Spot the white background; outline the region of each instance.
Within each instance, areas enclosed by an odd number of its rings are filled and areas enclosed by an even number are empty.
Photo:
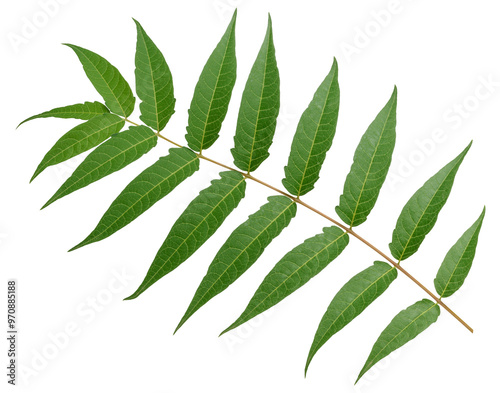
[[[0,13],[2,27],[0,169],[1,314],[6,315],[6,282],[9,277],[19,280],[19,359],[24,369],[18,376],[18,392],[145,392],[158,393],[207,391],[230,392],[345,392],[498,391],[498,223],[498,192],[500,104],[500,8],[497,1],[285,1],[216,0],[194,1],[61,1],[47,11],[43,1],[2,2]],[[161,140],[152,152],[120,172],[71,195],[40,212],[40,208],[84,157],[48,169],[29,186],[28,181],[47,149],[78,121],[53,119],[34,120],[15,131],[17,124],[28,116],[56,107],[99,98],[71,50],[59,44],[67,41],[103,54],[133,84],[135,29],[132,17],[138,19],[165,55],[174,78],[177,111],[163,133],[182,143],[191,95],[203,65],[225,29],[234,7],[238,5],[237,36],[238,77],[220,139],[206,154],[231,164],[230,150],[242,89],[265,32],[268,11],[272,14],[277,58],[281,76],[282,110],[270,157],[254,175],[279,186],[293,134],[300,115],[337,56],[342,103],[335,140],[315,190],[303,199],[332,216],[360,136],[391,95],[394,83],[399,87],[397,139],[390,175],[368,220],[358,231],[386,251],[396,219],[404,203],[419,186],[474,139],[474,144],[460,170],[451,195],[435,227],[416,254],[403,265],[429,287],[446,252],[487,204],[487,212],[473,268],[463,288],[446,302],[476,330],[472,335],[443,309],[439,321],[410,344],[374,368],[354,387],[353,382],[378,335],[395,314],[426,295],[403,275],[374,304],[322,348],[312,363],[306,380],[302,370],[317,324],[335,292],[353,275],[370,265],[378,256],[353,238],[347,250],[318,276],[264,316],[219,339],[218,334],[239,315],[265,275],[287,250],[318,232],[329,222],[300,207],[291,225],[268,248],[259,261],[235,284],[198,311],[175,336],[171,335],[217,250],[234,228],[266,201],[269,191],[256,184],[247,184],[247,197],[213,237],[193,257],[134,301],[120,301],[136,289],[179,212],[219,172],[217,167],[203,162],[202,169],[126,228],[105,240],[71,253],[65,252],[87,235],[116,196],[130,180],[170,148]],[[7,358],[2,345],[0,364],[4,375]],[[63,340],[68,324],[73,336]],[[92,297],[100,311],[91,311]],[[7,376],[0,379],[4,392]],[[35,22],[35,32],[25,26]]]

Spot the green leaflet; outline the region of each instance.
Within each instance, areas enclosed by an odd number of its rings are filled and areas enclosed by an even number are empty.
[[[352,227],[359,225],[364,222],[374,206],[389,169],[396,139],[396,120],[397,90],[395,86],[391,98],[367,129],[355,151],[353,163],[344,185],[343,193],[340,197],[339,205],[335,209],[340,218],[347,224]]]
[[[420,189],[416,191],[403,208],[401,213],[397,221],[393,234],[392,241],[389,245],[392,255],[400,261],[405,259],[414,254],[418,249],[426,236],[434,226],[440,211],[446,202],[451,191],[455,176],[461,163],[471,146],[472,141],[459,155],[428,180],[424,184]]]
[[[214,180],[209,187],[203,190],[188,206],[173,225],[166,239],[159,250],[145,278],[139,287],[127,300],[136,298],[161,278],[172,271],[185,261],[209,239],[222,224],[227,217],[238,205],[244,196],[246,187],[245,178],[240,174],[234,171],[220,172],[220,179]]]
[[[296,214],[296,204],[289,198],[282,196],[270,196],[266,204],[261,207],[257,212],[249,216],[248,220],[239,226],[230,236],[216,255],[198,288],[186,312],[177,327],[176,331],[199,309],[212,298],[223,291],[243,274],[249,268],[254,264],[274,238],[278,236]]]
[[[112,112],[127,118],[133,111],[135,102],[135,98],[129,85],[117,69],[105,59],[99,55],[91,51],[72,44],[63,44],[74,50],[82,65],[87,76],[100,95],[104,98],[106,105]]]
[[[50,166],[58,164],[78,155],[98,145],[112,135],[120,131],[124,124],[124,120],[116,115],[110,114],[102,114],[91,119],[75,127],[62,136],[49,151],[44,157],[38,166],[30,181],[32,181],[44,170]]]
[[[305,374],[312,359],[319,349],[335,334],[343,328],[366,309],[370,304],[382,294],[397,277],[397,269],[386,263],[377,261],[373,265],[354,276],[342,287],[332,300],[319,325],[309,352],[305,368]]]
[[[480,216],[474,223],[458,240],[447,253],[434,281],[435,288],[438,294],[442,297],[449,297],[459,289],[463,284],[471,268],[475,253],[479,235],[485,213],[485,207]]]
[[[327,152],[331,146],[335,133],[339,108],[339,99],[338,70],[337,62],[335,58],[330,71],[315,93],[313,98],[308,107],[303,113],[299,121],[292,143],[288,163],[285,169],[285,177],[282,182],[286,189],[292,194],[296,196],[304,195],[313,189],[315,183],[319,178],[319,173]]]
[[[89,154],[83,162],[77,167],[73,173],[47,202],[42,209],[59,199],[121,169],[133,162],[152,149],[157,144],[157,136],[151,129],[145,126],[140,126],[136,127],[132,126],[129,130],[115,134]]]
[[[242,96],[234,140],[235,146],[231,151],[236,166],[246,172],[253,172],[269,155],[268,151],[273,139],[276,127],[276,121],[279,111],[280,104],[279,75],[275,55],[275,50],[273,42],[272,23],[269,15],[267,31],[264,40],[249,76]]]
[[[322,233],[310,238],[286,254],[275,266],[265,278],[257,290],[246,308],[237,320],[221,333],[221,335],[237,327],[278,303],[305,284],[313,277],[319,273],[345,249],[349,241],[349,235],[336,227],[325,227]]]
[[[69,251],[71,251],[94,242],[105,239],[134,220],[174,189],[183,181],[199,169],[199,157],[188,148],[171,148],[167,156],[162,157],[132,180],[112,203],[95,228],[88,237]]]
[[[235,11],[227,30],[205,64],[195,89],[188,114],[188,124],[186,138],[189,147],[195,151],[199,152],[210,147],[218,138],[222,123],[226,115],[236,77],[235,32],[236,15]]]
[[[143,101],[139,105],[141,113],[140,119],[147,125],[160,132],[163,129],[174,112],[175,102],[172,75],[163,55],[141,26],[139,22],[134,19],[137,27],[137,41],[135,61],[136,68],[135,71],[137,96]]]
[[[18,127],[24,123],[34,119],[43,118],[55,117],[56,118],[71,118],[84,120],[88,120],[94,117],[105,113],[109,113],[108,108],[99,102],[84,102],[84,103],[55,108],[51,110],[32,116],[26,119],[20,123],[17,127]]]
[[[357,382],[371,367],[394,351],[413,339],[436,321],[440,313],[440,309],[438,305],[427,299],[423,299],[397,314],[380,335],[374,345],[371,352],[356,381]]]

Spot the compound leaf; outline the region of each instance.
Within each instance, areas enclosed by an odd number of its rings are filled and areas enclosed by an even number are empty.
[[[319,349],[335,334],[343,328],[366,309],[370,304],[382,294],[397,277],[397,270],[392,266],[384,262],[376,261],[373,265],[354,276],[342,287],[332,300],[319,325],[309,352],[305,368],[305,374],[312,359]]]
[[[392,255],[400,261],[405,259],[412,255],[416,252],[427,235],[436,223],[439,213],[447,200],[452,188],[455,176],[460,166],[472,143],[472,141],[459,155],[428,180],[424,184],[420,189],[416,191],[403,208],[393,232],[392,241],[389,245]]]
[[[178,325],[177,330],[200,308],[212,298],[223,291],[236,280],[254,264],[274,238],[278,236],[296,214],[296,203],[285,196],[270,196],[266,204],[253,214],[230,235],[215,257],[197,290],[186,312]]]
[[[76,53],[82,65],[87,76],[100,95],[104,98],[106,105],[112,112],[127,118],[133,111],[135,102],[135,98],[129,85],[117,69],[105,59],[99,55],[91,51],[72,44],[64,44],[72,49]]]
[[[157,144],[157,136],[151,129],[145,126],[133,126],[128,130],[115,134],[89,154],[83,162],[77,167],[73,173],[47,202],[42,209],[59,199],[121,169],[133,162],[151,150]]]
[[[315,93],[313,98],[308,107],[303,113],[299,121],[292,143],[288,163],[285,169],[285,177],[282,182],[286,189],[295,196],[303,195],[312,190],[315,183],[319,178],[319,173],[327,152],[330,148],[335,134],[339,108],[338,63],[335,59],[330,71]]]
[[[102,114],[87,121],[75,127],[62,136],[49,151],[44,157],[38,166],[30,181],[32,181],[44,170],[50,166],[58,164],[78,155],[98,145],[112,135],[120,131],[124,124],[124,120],[118,116],[111,114]]]
[[[136,298],[162,277],[171,272],[186,260],[208,240],[222,224],[227,217],[238,205],[245,193],[246,184],[245,179],[240,173],[233,171],[220,172],[220,179],[214,180],[209,187],[203,190],[188,206],[173,225],[166,239],[159,250],[145,278],[137,290],[125,300]]]
[[[170,149],[167,156],[162,157],[132,180],[112,203],[95,228],[88,237],[76,246],[68,251],[71,251],[94,242],[105,239],[134,220],[177,187],[183,181],[199,169],[199,159],[197,155],[185,147]]]
[[[220,334],[223,334],[235,328],[280,302],[319,273],[345,249],[349,241],[349,235],[336,227],[325,227],[322,233],[310,238],[286,254],[275,266],[265,278],[257,290],[246,308],[237,320]]]
[[[225,33],[205,64],[195,89],[188,114],[188,123],[186,139],[190,148],[199,152],[210,147],[218,138],[222,123],[226,115],[236,77],[235,32],[236,10]]]
[[[427,299],[423,299],[397,314],[380,335],[374,345],[371,352],[356,381],[356,382],[374,365],[395,350],[412,340],[436,321],[440,313],[440,309],[438,305]]]
[[[163,55],[141,26],[139,22],[134,19],[137,27],[137,41],[135,61],[136,70],[135,68],[136,87],[137,95],[142,101],[139,106],[141,114],[140,119],[147,125],[160,132],[163,129],[174,112],[175,102],[172,75]]]
[[[367,129],[355,151],[353,163],[344,185],[343,193],[340,197],[340,201],[336,211],[340,218],[347,224],[352,227],[359,225],[364,222],[376,203],[379,193],[387,175],[391,161],[396,139],[396,119],[397,91],[396,86],[388,102]]]
[[[269,15],[267,32],[255,62],[252,68],[243,92],[234,138],[235,146],[231,151],[236,166],[242,170],[248,172],[254,171],[269,155],[268,151],[273,139],[276,127],[276,122],[280,105],[279,74],[276,62],[272,31],[272,23]]]
[[[17,127],[18,127],[24,123],[34,119],[54,117],[55,118],[65,118],[63,119],[71,118],[75,119],[88,120],[92,118],[102,114],[109,113],[108,107],[99,102],[84,102],[84,103],[55,108],[51,110],[32,116],[26,119],[20,123]]]
[[[485,214],[485,207],[480,216],[474,223],[458,240],[447,253],[434,281],[435,288],[438,294],[442,297],[449,297],[459,289],[463,284],[471,268],[473,260],[475,255],[479,234]]]

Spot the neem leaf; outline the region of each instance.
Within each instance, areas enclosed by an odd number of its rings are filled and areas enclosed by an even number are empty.
[[[135,98],[129,85],[117,69],[105,59],[99,55],[91,51],[72,44],[63,44],[74,50],[80,61],[88,78],[99,93],[104,99],[107,106],[112,112],[127,118],[133,111],[135,102]]]
[[[330,148],[335,134],[339,108],[339,100],[338,69],[337,62],[335,58],[329,73],[319,87],[308,107],[303,113],[299,121],[292,143],[288,163],[285,169],[285,177],[282,182],[286,189],[295,196],[301,196],[312,190],[315,183],[319,178],[319,173],[327,152]]]
[[[365,132],[355,152],[353,163],[345,181],[343,193],[340,197],[339,205],[335,209],[340,218],[347,224],[352,227],[359,225],[364,222],[374,206],[389,169],[396,140],[396,120],[397,90],[395,86],[391,98]]]
[[[124,124],[124,120],[118,116],[111,114],[102,114],[87,121],[75,127],[62,136],[49,151],[44,157],[38,166],[30,181],[32,181],[44,170],[50,166],[58,164],[78,155],[98,145],[112,135],[120,131]]]
[[[205,65],[195,88],[192,101],[190,105],[186,138],[189,147],[195,151],[199,152],[210,147],[218,138],[222,123],[226,115],[236,77],[235,32],[236,10],[226,31]]]
[[[428,233],[429,233],[437,221],[438,215],[447,200],[452,188],[455,176],[460,166],[472,143],[472,141],[459,155],[428,180],[424,184],[420,189],[416,191],[403,208],[401,213],[397,221],[393,234],[392,241],[389,245],[392,255],[400,261],[405,259],[414,254],[418,249]]]
[[[269,15],[267,32],[244,89],[239,111],[234,140],[235,146],[231,151],[236,166],[246,172],[253,172],[269,155],[268,151],[273,139],[276,127],[276,120],[279,112],[280,102],[280,83],[273,40],[271,19]]]
[[[24,123],[34,119],[54,117],[55,118],[71,118],[75,119],[88,120],[94,117],[105,113],[109,113],[108,108],[99,102],[84,102],[84,103],[55,108],[51,110],[30,117],[21,122],[18,127]]]
[[[221,335],[235,328],[280,302],[319,273],[345,249],[349,241],[349,235],[337,227],[325,227],[322,233],[308,239],[285,255],[275,266],[265,278],[257,290],[244,311],[237,320],[221,333]]]
[[[375,343],[370,354],[357,379],[356,382],[374,365],[395,350],[412,340],[436,321],[440,313],[439,305],[427,299],[423,299],[397,314],[389,324],[383,331]]]
[[[220,172],[220,179],[214,180],[209,187],[203,190],[188,206],[173,225],[166,239],[159,250],[145,278],[137,290],[125,300],[136,298],[161,278],[172,271],[185,261],[209,239],[222,224],[227,217],[238,205],[245,193],[246,184],[245,179],[240,173],[233,171]]]
[[[174,112],[175,102],[172,75],[163,55],[141,26],[139,22],[134,19],[137,27],[137,41],[135,61],[136,68],[135,71],[137,96],[143,101],[139,105],[141,113],[140,119],[147,125],[160,132],[163,129]]]
[[[235,229],[218,252],[198,288],[186,312],[178,325],[177,330],[200,308],[212,298],[223,291],[237,279],[254,264],[274,238],[278,236],[296,214],[296,204],[289,198],[282,196],[270,196],[266,204],[261,207],[257,212],[249,216],[248,220]]]
[[[177,187],[183,181],[199,169],[199,157],[188,148],[171,148],[167,156],[162,157],[131,181],[112,203],[95,228],[88,237],[69,251],[71,251],[94,242],[102,240],[110,236],[134,220]]]
[[[392,266],[384,262],[376,261],[373,265],[354,276],[342,287],[332,300],[319,325],[309,352],[305,368],[306,374],[310,363],[317,351],[335,334],[343,328],[366,309],[370,304],[382,294],[397,277],[397,270]]]
[[[157,136],[151,129],[145,126],[132,127],[128,130],[115,134],[109,139],[92,151],[42,208],[43,209],[55,201],[65,196],[121,169],[133,162],[152,149],[157,144]]]
[[[459,239],[452,247],[445,256],[444,260],[439,269],[436,277],[434,283],[436,290],[441,297],[449,297],[459,289],[463,284],[471,268],[475,253],[479,235],[485,213],[485,207],[480,216],[474,223]]]

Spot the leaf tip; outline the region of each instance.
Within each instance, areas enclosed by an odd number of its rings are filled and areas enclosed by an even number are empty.
[[[82,241],[82,242],[76,245],[67,251],[70,252],[74,251],[84,246],[85,245],[86,245],[85,241]]]

